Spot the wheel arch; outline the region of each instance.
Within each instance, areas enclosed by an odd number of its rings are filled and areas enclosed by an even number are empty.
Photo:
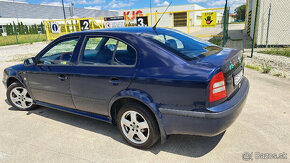
[[[135,102],[140,104],[146,107],[153,115],[158,125],[158,126],[160,133],[161,139],[161,143],[164,143],[166,140],[166,135],[165,131],[162,126],[160,121],[161,117],[161,114],[158,109],[158,105],[157,104],[153,102],[152,98],[146,93],[139,90],[126,90],[122,91],[114,97],[111,100],[109,104],[109,108],[108,112],[111,119],[112,119],[112,123],[115,123],[116,116],[119,110],[123,105],[124,103],[131,102]]]
[[[25,86],[22,81],[23,80],[21,80],[14,76],[10,76],[7,80],[6,85],[7,88],[12,84],[15,82],[18,82],[24,86]]]

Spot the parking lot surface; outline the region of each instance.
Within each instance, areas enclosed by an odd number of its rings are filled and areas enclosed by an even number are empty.
[[[130,146],[123,140],[116,127],[106,123],[99,121],[43,107],[37,109],[32,111],[19,111],[8,105],[5,94],[6,90],[1,82],[0,91],[0,162],[67,162],[71,163],[92,162],[231,162],[245,162],[242,155],[246,152],[274,153],[279,154],[285,152],[289,159],[271,160],[256,159],[254,155],[251,161],[260,162],[289,162],[290,148],[290,81],[286,79],[282,79],[261,73],[250,69],[246,69],[245,74],[248,78],[250,82],[250,90],[247,102],[242,112],[234,124],[224,133],[214,137],[206,137],[182,135],[173,135],[169,137],[165,144],[158,144],[147,150],[142,150],[136,149]],[[16,63],[10,62],[0,62],[0,78],[2,81],[2,73],[5,68]]]

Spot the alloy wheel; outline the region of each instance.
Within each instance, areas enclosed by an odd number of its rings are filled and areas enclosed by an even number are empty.
[[[123,134],[132,142],[138,144],[142,144],[146,142],[148,140],[150,132],[148,123],[147,122],[143,116],[139,113],[135,111],[128,111],[124,113],[121,118],[121,126]]]
[[[21,87],[16,87],[12,89],[10,93],[10,98],[13,103],[13,104],[22,109],[26,109],[31,107],[33,104],[33,100],[28,93],[28,92],[25,88]]]

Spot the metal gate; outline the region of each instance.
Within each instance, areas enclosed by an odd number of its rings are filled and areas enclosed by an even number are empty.
[[[173,16],[174,23],[174,27],[182,27],[187,26],[187,12],[181,12],[179,13],[173,13],[174,17]]]

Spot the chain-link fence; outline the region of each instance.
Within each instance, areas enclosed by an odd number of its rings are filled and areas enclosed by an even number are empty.
[[[290,43],[290,21],[288,21],[290,17],[290,12],[288,12],[289,8],[290,8],[290,4],[288,0],[274,0],[276,1],[268,0],[249,0],[247,4],[247,17],[246,26],[247,34],[254,40],[253,43],[254,47],[262,48],[269,47],[289,47]],[[257,13],[256,11],[257,8]]]
[[[0,46],[11,45],[15,44],[30,43],[42,41],[48,40],[47,39],[45,28],[43,23],[42,23],[39,25],[33,24],[35,25],[28,25],[21,23],[23,22],[19,22],[17,23],[13,22],[11,23],[4,25],[6,26],[2,25],[0,27]]]
[[[215,9],[205,10],[195,11],[189,12],[189,33],[197,37],[203,38],[207,40],[212,38],[213,37],[222,37],[224,32],[223,33],[224,27],[223,23],[224,15],[224,8],[218,8],[220,9]],[[215,22],[213,25],[209,25],[206,23],[213,21],[215,18]],[[204,24],[203,22],[205,22],[205,26]],[[208,17],[211,16],[211,18]]]
[[[147,14],[149,19],[149,23],[152,27],[162,15],[164,15],[158,24],[158,27],[163,27],[176,29],[189,34],[195,36],[204,40],[208,40],[214,42],[215,44],[222,45],[223,37],[227,38],[229,12],[223,8],[212,8],[208,9],[202,9],[182,11],[173,11],[162,13],[152,13]],[[127,22],[129,22],[129,26],[135,26],[136,20],[131,20]]]

